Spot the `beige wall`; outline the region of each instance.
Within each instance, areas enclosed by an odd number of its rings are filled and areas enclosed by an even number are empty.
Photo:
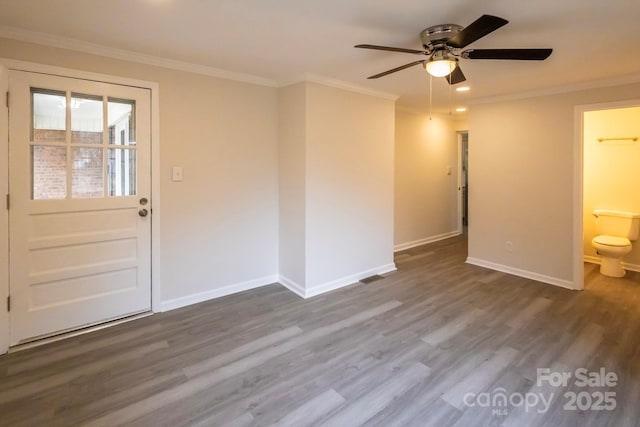
[[[311,83],[307,83],[307,146],[306,150],[307,182],[306,212],[307,288],[318,289],[329,284],[353,281],[393,268],[393,231],[394,101]]]
[[[397,249],[403,249],[459,233],[458,202],[458,143],[456,129],[458,123],[448,116],[433,115],[431,119],[425,114],[396,110],[395,148],[395,197],[394,244]],[[450,166],[451,173],[447,174]]]
[[[0,56],[9,58],[156,82],[160,89],[160,175],[162,225],[160,243],[162,291],[161,298],[166,307],[176,306],[237,289],[236,285],[248,282],[253,284],[276,277],[278,270],[278,248],[277,89],[215,78],[8,40],[0,39]],[[183,166],[184,182],[171,182],[171,166]]]
[[[592,214],[594,209],[612,209],[640,213],[640,142],[622,141],[597,142],[598,138],[633,136],[640,137],[640,107],[613,109],[585,112],[584,117],[584,197],[583,201],[584,211],[584,253],[587,259],[597,257],[591,241],[595,235],[595,220]],[[631,253],[624,258],[625,262],[632,264],[634,269],[640,269],[640,245],[635,242]]]
[[[574,196],[574,131],[576,106],[640,98],[640,84],[629,84],[526,99],[473,105],[470,111],[469,130],[470,200],[469,255],[470,261],[487,264],[552,283],[573,286]],[[512,251],[505,250],[505,241],[512,242]]]

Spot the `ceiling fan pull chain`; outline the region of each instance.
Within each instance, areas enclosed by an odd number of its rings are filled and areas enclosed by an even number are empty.
[[[449,110],[449,114],[451,117],[452,113],[452,109],[451,92],[451,88],[452,84],[449,84],[448,87],[448,92]],[[450,78],[451,80],[454,67],[453,68],[451,62],[450,65],[450,67],[449,80]]]
[[[431,111],[432,113],[432,77],[429,73],[429,120],[432,120]]]

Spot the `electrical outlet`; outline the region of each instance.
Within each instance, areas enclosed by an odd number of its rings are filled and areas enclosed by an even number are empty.
[[[505,244],[505,250],[510,253],[513,252],[513,243],[510,241],[506,241]]]

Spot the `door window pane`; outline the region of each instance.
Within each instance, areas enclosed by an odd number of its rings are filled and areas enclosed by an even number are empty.
[[[32,167],[32,199],[92,198],[137,195],[135,101],[117,98],[106,98],[102,96],[44,89],[32,88]],[[104,146],[103,142],[107,142],[112,147]]]
[[[103,148],[74,147],[72,150],[72,158],[73,162],[72,169],[72,198],[79,198],[104,197],[103,183],[104,181],[103,174]]]
[[[32,96],[32,119],[31,140],[35,142],[65,142],[66,137],[65,133],[66,125],[66,97],[65,92],[54,91],[42,89],[32,88],[31,92]]]
[[[131,149],[109,149],[108,168],[108,192],[109,196],[128,196],[136,194],[136,151]]]
[[[109,144],[127,146],[136,144],[135,127],[135,101],[109,98],[108,103]]]
[[[32,171],[32,200],[55,199],[65,199],[67,190],[66,156],[66,147],[37,145],[32,147],[31,153]]]
[[[71,117],[72,143],[81,144],[101,144],[103,136],[103,104],[102,97],[98,97],[89,95],[72,94],[71,98],[70,107]]]

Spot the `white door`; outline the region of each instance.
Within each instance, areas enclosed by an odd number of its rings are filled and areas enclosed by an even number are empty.
[[[150,254],[151,217],[150,212],[150,90],[28,72],[10,71],[9,145],[10,323],[10,340],[12,345],[150,310],[151,305]]]

